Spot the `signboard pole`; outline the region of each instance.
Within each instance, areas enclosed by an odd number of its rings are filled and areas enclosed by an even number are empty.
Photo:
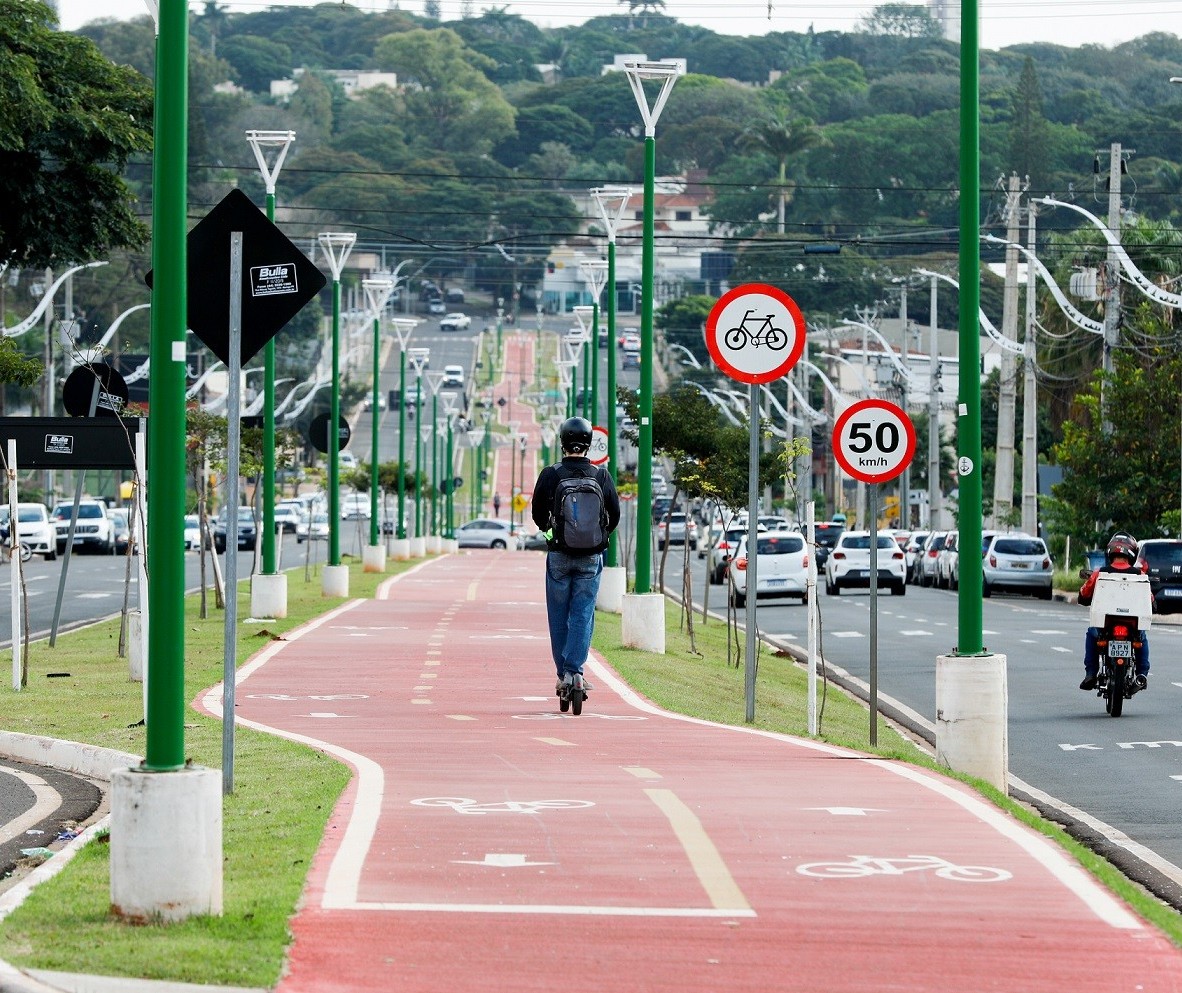
[[[7,464],[10,532],[8,544],[10,551],[10,566],[12,653],[12,690],[18,692],[22,689],[22,658],[21,605],[19,531],[17,527],[18,511],[16,444],[15,439],[9,439],[7,447]]]
[[[756,657],[758,639],[756,613],[758,594],[757,554],[758,548],[760,425],[758,385],[753,383],[749,387],[749,451],[747,564],[746,577],[747,589],[745,622],[746,628],[745,683],[746,722],[754,722],[755,710]]]
[[[64,591],[77,524],[81,496],[85,481],[85,470],[77,474],[74,498],[71,515],[60,573],[56,600],[49,641],[49,647],[55,647],[56,639],[64,595]],[[100,379],[96,376],[93,381],[88,416],[93,418],[96,412],[100,388]]]
[[[878,651],[878,541],[878,484],[870,483],[868,489],[870,546],[870,656],[869,667],[870,721],[870,746],[877,746],[878,716],[878,687],[877,674]]]
[[[806,506],[806,525],[807,547],[810,551],[807,575],[807,650],[808,658],[807,681],[807,696],[808,734],[815,737],[818,733],[817,696],[817,598],[816,584],[817,578],[815,516],[815,501],[809,500]]]
[[[233,793],[236,683],[237,585],[238,511],[239,506],[241,350],[241,291],[243,235],[234,231],[231,235],[229,347],[227,413],[228,422],[227,443],[227,508],[225,563],[225,610],[224,633],[222,766],[222,791],[225,796]]]

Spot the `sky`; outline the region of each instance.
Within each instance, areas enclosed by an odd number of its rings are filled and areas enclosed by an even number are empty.
[[[1023,42],[1042,41],[1071,46],[1098,44],[1109,46],[1158,30],[1182,35],[1182,0],[979,0],[981,48],[996,49]],[[682,22],[700,25],[720,33],[750,36],[776,31],[834,30],[851,31],[877,4],[848,0],[769,0],[747,0],[732,0],[726,4],[713,0],[665,0],[664,12]],[[603,0],[468,0],[467,7],[478,14],[489,7],[502,7],[548,28],[581,23],[592,17],[626,11],[626,5]],[[128,19],[147,14],[146,0],[57,0],[62,28],[72,31],[98,16]],[[269,3],[264,0],[219,0],[229,12],[254,12],[270,6],[311,6],[319,0],[287,0]],[[362,10],[381,10],[400,7],[422,13],[423,0],[347,0]],[[462,0],[440,0],[443,20],[460,17]],[[191,7],[199,11],[205,4],[193,1]]]

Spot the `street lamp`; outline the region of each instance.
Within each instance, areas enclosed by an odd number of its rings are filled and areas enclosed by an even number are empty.
[[[418,321],[406,318],[395,318],[390,322],[399,347],[399,404],[398,417],[399,447],[397,484],[398,488],[398,517],[396,537],[399,542],[404,542],[407,538],[405,522],[405,480],[406,458],[405,433],[406,429],[406,394],[407,348],[411,334]],[[398,543],[395,557],[406,557],[409,549]]]
[[[385,562],[385,548],[380,542],[378,504],[379,476],[379,433],[380,407],[379,403],[380,385],[381,318],[395,287],[395,277],[375,277],[362,280],[362,286],[368,308],[373,318],[372,393],[371,412],[370,507],[370,536],[369,545],[363,552],[363,567],[365,571],[384,572]]]
[[[424,374],[432,394],[432,407],[430,428],[431,452],[430,534],[432,545],[431,551],[439,551],[438,516],[438,486],[439,482],[438,433],[438,407],[439,393],[444,374],[439,371],[431,371]]]
[[[447,428],[446,441],[446,456],[444,474],[442,478],[445,489],[444,535],[449,540],[454,538],[454,484],[455,480],[453,438],[453,424],[458,411],[457,407],[458,395],[455,391],[444,391],[439,395],[443,403]]]
[[[639,394],[639,445],[637,478],[638,484],[637,547],[634,591],[637,595],[650,593],[651,577],[651,515],[646,511],[651,503],[652,422],[654,348],[653,343],[655,149],[655,127],[676,80],[684,71],[684,63],[672,60],[655,62],[625,60],[622,64],[643,119],[645,134],[645,160],[642,271],[641,358]],[[644,88],[645,81],[656,81],[660,86],[654,103],[650,108]],[[661,648],[663,652],[663,614]]]
[[[268,339],[264,349],[265,380],[264,384],[262,549],[262,575],[269,577],[280,576],[276,560],[275,533],[275,442],[276,370],[274,337]],[[295,138],[295,131],[271,131],[247,130],[246,135],[265,183],[266,215],[269,221],[274,222],[276,198],[275,193],[276,182],[289,149]],[[252,582],[252,613],[256,616],[286,617],[286,576],[281,579],[268,579],[260,583]],[[273,163],[268,165],[267,150],[276,152]]]
[[[592,367],[595,343],[592,342],[593,334],[592,319],[597,307],[583,305],[572,307],[572,313],[579,325],[579,333],[582,350],[582,391],[578,395],[577,406],[583,417],[595,422],[591,402],[593,394],[592,381]]]
[[[429,361],[429,348],[417,348],[408,353],[408,359],[414,367],[416,379],[416,416],[419,421],[419,428],[415,433],[415,533],[410,550],[412,557],[421,557],[425,552],[425,541],[423,533],[422,470],[422,443],[425,439],[421,437],[423,424],[422,411],[422,386],[423,372]]]
[[[348,596],[348,570],[342,568],[340,562],[339,463],[340,376],[340,344],[339,340],[341,291],[340,276],[346,260],[356,241],[356,233],[327,232],[319,234],[318,240],[324,252],[333,276],[332,315],[332,331],[331,406],[327,433],[328,449],[329,491],[328,495],[329,561],[323,574],[322,591],[327,595]]]

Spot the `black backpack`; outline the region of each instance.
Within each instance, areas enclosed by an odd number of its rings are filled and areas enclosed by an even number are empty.
[[[556,467],[560,477],[555,489],[552,513],[554,525],[554,544],[558,549],[576,554],[597,552],[606,545],[608,537],[608,518],[603,490],[594,468],[589,476],[575,467],[561,465]]]

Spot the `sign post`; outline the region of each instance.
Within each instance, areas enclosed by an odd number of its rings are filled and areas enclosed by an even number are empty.
[[[756,612],[758,587],[758,515],[760,434],[758,386],[785,376],[801,357],[805,346],[806,322],[798,306],[788,294],[771,285],[755,283],[735,287],[719,299],[708,316],[705,329],[706,344],[715,365],[730,378],[749,385],[749,449],[747,567],[745,686],[746,721],[754,722],[757,634]]]
[[[838,418],[834,426],[832,442],[835,458],[847,474],[869,485],[870,577],[870,745],[877,745],[877,726],[878,708],[877,677],[878,495],[878,484],[892,480],[904,472],[914,456],[916,437],[913,425],[905,411],[889,401],[873,398],[852,404]]]

